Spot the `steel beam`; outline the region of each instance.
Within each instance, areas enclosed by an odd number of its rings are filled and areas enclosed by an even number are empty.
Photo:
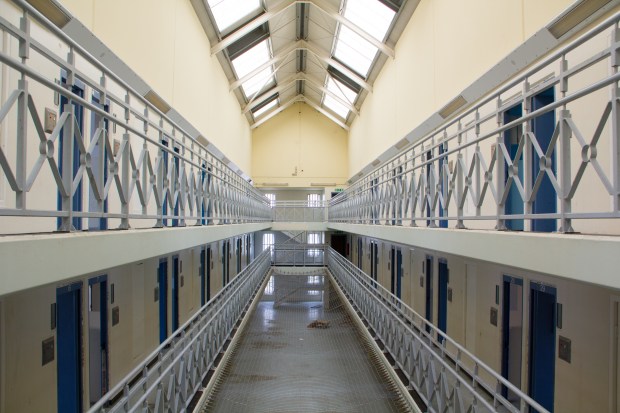
[[[257,122],[250,126],[252,130],[256,128],[270,119],[275,116],[289,107],[293,104],[300,101],[304,101],[303,95],[297,95],[292,98],[272,112],[262,118]]]
[[[328,118],[338,125],[342,127],[344,129],[348,131],[349,130],[349,126],[348,126],[329,112],[313,101],[305,97],[304,97],[303,101],[308,104]]]

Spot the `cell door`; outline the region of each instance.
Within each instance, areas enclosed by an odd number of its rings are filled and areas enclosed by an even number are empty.
[[[158,297],[159,303],[159,331],[160,343],[164,342],[168,336],[167,321],[167,301],[168,269],[168,263],[166,258],[164,258],[159,260],[158,275],[158,287],[159,293]]]
[[[71,139],[70,144],[73,148],[72,153],[72,172],[65,173],[71,173],[73,178],[75,178],[80,167],[80,151],[78,145],[74,142],[79,136],[83,136],[83,116],[84,108],[73,100],[72,104],[79,133],[76,131]],[[61,177],[64,174],[63,169],[64,157],[66,156],[65,145],[67,142],[62,138],[65,125],[60,133],[58,149],[58,166]],[[76,212],[82,211],[82,200],[83,186],[81,180],[73,195],[71,209]],[[72,92],[76,95],[83,98],[85,85],[77,79],[71,88]],[[82,218],[74,217],[71,222],[74,229],[78,230],[82,230]],[[64,112],[69,101],[65,96],[61,96],[60,103],[60,115]],[[62,211],[62,196],[58,191],[57,200],[57,209]],[[66,74],[62,74],[62,82],[66,87]],[[61,225],[61,218],[57,218],[57,228],[60,229]]]
[[[522,353],[523,321],[523,283],[522,279],[504,275],[503,280],[502,325],[502,376],[518,388],[521,389]],[[519,399],[514,393],[510,391],[504,386],[502,390],[502,395],[512,402],[517,403]]]
[[[442,332],[447,333],[447,322],[448,294],[449,272],[447,260],[443,259],[438,259],[438,300],[437,305],[438,327]],[[443,337],[438,337],[439,342],[443,342]]]
[[[178,255],[174,255],[172,259],[172,319],[172,332],[176,331],[179,327],[179,291],[180,287],[179,280],[179,259]]]
[[[371,242],[371,277],[373,280],[373,286],[375,287],[377,286],[378,272],[378,243],[376,242]]]
[[[532,282],[530,289],[530,346],[529,395],[549,412],[553,412],[554,404],[555,364],[556,326],[555,310],[557,293],[555,288]]]
[[[206,302],[210,301],[211,295],[211,274],[212,252],[211,247],[207,247],[206,250],[206,267],[205,265],[206,273],[206,278],[205,282],[206,286]]]
[[[395,283],[396,273],[396,265],[395,260],[396,262],[395,254],[396,256],[396,251],[394,247],[392,247],[390,251],[390,292],[394,295],[396,291],[395,287],[396,281]]]
[[[206,251],[204,247],[202,247],[200,253],[199,267],[200,287],[200,298],[201,306],[205,305],[207,301],[206,294]]]
[[[88,297],[88,310],[89,364],[89,388],[90,406],[96,403],[108,390],[109,385],[108,378],[108,327],[107,282],[107,276],[103,275],[89,280]]]
[[[96,140],[91,156],[92,171],[100,193],[103,198],[103,190],[108,177],[106,141],[109,129],[108,124],[108,120],[98,113],[91,111],[91,118],[90,137],[91,141]],[[108,213],[108,203],[107,198],[103,200],[97,199],[96,193],[91,185],[88,196],[88,206],[89,212]],[[104,230],[108,228],[107,218],[94,218],[92,217],[88,219],[88,227],[89,231]],[[93,91],[92,104],[108,113],[110,104],[106,101],[104,105],[101,101],[101,94],[97,91]]]
[[[557,212],[557,196],[555,189],[548,176],[544,174],[540,182],[540,186],[534,200],[532,207],[532,212],[538,214]],[[549,147],[555,127],[555,112],[551,111],[532,119],[532,130],[544,154]],[[532,110],[537,110],[546,106],[554,102],[554,88],[549,88],[542,92],[532,98]],[[556,220],[552,219],[542,219],[538,220],[532,220],[532,230],[540,232],[552,232],[557,230]],[[532,159],[532,185],[535,185],[539,169],[540,156],[533,150]],[[555,154],[548,157],[551,164],[551,170],[555,175],[556,169]]]
[[[396,295],[398,299],[402,299],[402,272],[403,268],[402,263],[402,253],[399,247],[397,250],[396,248],[396,266],[395,264],[396,269],[395,273],[396,279]]]
[[[433,319],[433,257],[427,255],[425,259],[425,316],[428,321],[432,323]],[[430,328],[431,327],[427,326],[427,332],[430,332]]]
[[[240,237],[236,242],[237,245],[236,250],[237,254],[236,255],[236,265],[237,269],[236,273],[238,274],[241,272],[242,252],[242,240]]]
[[[361,238],[358,238],[357,258],[357,264],[358,268],[362,269],[363,255],[363,243]]]
[[[251,260],[251,246],[250,235],[247,235],[246,238],[246,266],[248,266],[250,264]]]
[[[523,214],[524,210],[523,206],[524,202],[517,188],[516,183],[513,181],[508,190],[508,194],[505,205],[505,213],[508,215],[514,215]],[[512,161],[514,163],[522,133],[522,126],[518,125],[509,129],[504,132],[504,143]],[[519,105],[507,110],[504,114],[504,124],[507,124],[522,117],[522,107]],[[511,230],[518,230],[522,231],[524,227],[523,219],[511,219],[506,221],[506,227]],[[522,153],[516,163],[518,167],[518,178],[521,183],[523,182],[523,156]],[[509,168],[505,167],[505,182],[508,183],[509,177]]]
[[[222,255],[222,263],[223,267],[222,276],[222,286],[226,286],[229,281],[229,267],[230,261],[229,259],[230,243],[228,240],[223,242]]]
[[[81,306],[81,295],[82,283],[78,282],[58,289],[56,291],[57,331],[57,402],[58,412],[69,413],[76,413],[82,411],[82,372],[81,367],[82,351],[81,328],[82,319]]]

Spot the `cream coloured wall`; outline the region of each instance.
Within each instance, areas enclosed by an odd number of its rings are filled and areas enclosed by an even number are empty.
[[[141,77],[169,104],[199,130],[204,137],[220,149],[224,154],[244,171],[249,172],[251,168],[251,155],[252,141],[248,123],[241,113],[237,99],[228,89],[228,82],[216,57],[211,55],[209,42],[190,2],[170,0],[105,1],[61,0],[62,5],[66,7],[104,43]]]
[[[310,187],[310,183],[333,183],[340,184],[346,182],[348,167],[348,155],[347,150],[348,140],[346,131],[309,106],[298,102],[253,131],[252,170],[252,178],[258,187],[263,183],[288,183],[290,187]],[[297,167],[297,177],[292,175]]]
[[[374,91],[366,98],[359,117],[354,120],[349,135],[349,177],[355,174],[438,110],[510,52],[571,4],[573,0],[556,0],[543,2],[531,0],[514,0],[498,2],[491,0],[478,0],[463,2],[448,0],[422,0],[396,46],[396,58],[387,62],[374,85]]]

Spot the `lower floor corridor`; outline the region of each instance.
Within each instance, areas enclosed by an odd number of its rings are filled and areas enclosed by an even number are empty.
[[[368,339],[358,328],[347,307],[329,281],[323,268],[279,268],[274,269],[253,312],[247,316],[247,325],[240,330],[231,348],[229,358],[223,362],[214,387],[203,396],[202,412],[383,412],[411,411]]]

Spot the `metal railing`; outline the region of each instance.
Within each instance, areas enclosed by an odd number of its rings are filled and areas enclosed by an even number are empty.
[[[326,244],[312,244],[290,243],[288,244],[277,244],[270,247],[271,251],[271,261],[273,266],[323,266],[325,262],[324,260]]]
[[[606,225],[591,220],[620,218],[620,91],[619,86],[620,14],[616,14],[572,42],[564,46],[473,105],[370,173],[355,182],[330,202],[329,222],[445,227],[450,223],[457,228],[472,227],[502,230],[549,231],[572,232],[574,224],[583,225],[577,230],[588,231],[594,224],[606,230]]]
[[[337,282],[383,344],[411,385],[426,404],[429,412],[455,413],[460,412],[508,412],[517,413],[531,412],[548,413],[548,411],[424,318],[382,286],[331,248],[326,250],[326,264]],[[510,401],[501,394],[505,391],[510,391]]]
[[[263,283],[271,265],[269,252],[265,251],[254,260],[190,319],[185,323],[97,402],[88,412],[95,412],[172,411],[176,412],[185,410],[200,387],[205,376],[214,365],[216,359],[223,349],[233,330]]]
[[[327,215],[327,203],[323,201],[276,201],[272,203],[272,220],[275,222],[322,222],[326,221]]]
[[[155,227],[185,225],[189,219],[198,225],[268,221],[272,218],[268,200],[248,182],[211,153],[187,131],[126,83],[24,0],[12,0],[16,8],[6,7],[0,18],[0,29],[14,39],[17,49],[0,51],[0,62],[8,68],[6,100],[0,102],[0,122],[10,122],[10,131],[0,149],[0,180],[6,179],[10,190],[4,207],[0,207],[0,216],[47,217],[54,222],[53,229],[68,231],[84,229],[107,229],[107,219],[118,220],[118,228],[129,229],[131,220],[152,220]],[[48,124],[42,115],[55,116],[43,109],[58,106],[59,112],[56,123]]]

